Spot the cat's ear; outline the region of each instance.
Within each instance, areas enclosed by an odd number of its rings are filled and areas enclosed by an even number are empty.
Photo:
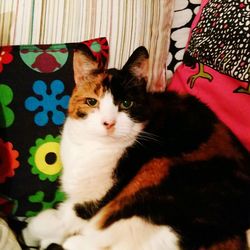
[[[83,44],[80,44],[75,48],[73,58],[73,63],[74,77],[76,85],[80,85],[84,80],[91,77],[104,72],[104,67],[102,63],[98,63],[98,62],[87,45]]]
[[[149,56],[148,52],[146,48],[142,46],[141,46],[137,48],[129,58],[128,60],[122,69],[122,70],[130,72],[132,75],[139,79],[145,79],[146,81],[148,80],[149,68]]]

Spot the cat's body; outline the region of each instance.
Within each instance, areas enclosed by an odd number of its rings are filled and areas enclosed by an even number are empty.
[[[64,249],[73,250],[87,249],[92,250],[150,250],[205,249],[237,250],[246,249],[245,240],[245,231],[249,226],[249,211],[250,178],[249,155],[231,133],[206,106],[194,97],[186,95],[181,96],[173,92],[161,93],[146,93],[147,65],[148,55],[145,48],[138,48],[130,58],[122,70],[113,69],[108,71],[101,70],[85,47],[82,52],[76,51],[74,57],[74,68],[76,88],[72,95],[69,107],[69,114],[62,133],[61,154],[64,169],[61,181],[62,187],[67,195],[67,200],[56,210],[47,210],[31,220],[23,235],[33,240],[45,248],[51,243],[61,244]]]

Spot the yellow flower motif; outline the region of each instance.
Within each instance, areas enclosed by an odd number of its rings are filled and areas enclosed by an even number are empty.
[[[40,180],[44,180],[48,179],[52,182],[53,182],[57,179],[60,174],[62,167],[62,165],[59,154],[60,141],[60,137],[58,136],[54,138],[52,135],[47,135],[44,140],[40,138],[36,140],[36,146],[31,147],[30,150],[31,156],[28,160],[29,163],[32,167],[32,173],[38,175]]]

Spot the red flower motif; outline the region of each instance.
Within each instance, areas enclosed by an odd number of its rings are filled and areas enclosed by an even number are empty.
[[[0,48],[0,74],[3,70],[3,64],[9,64],[13,59],[13,55],[9,53],[12,51],[12,47],[8,46]]]
[[[15,169],[19,167],[20,164],[18,160],[17,162],[17,158],[19,155],[18,151],[14,150],[11,142],[4,142],[1,138],[0,140],[0,183],[3,183],[6,179],[8,177],[13,177]]]
[[[42,54],[37,56],[35,61],[32,65],[31,64],[32,68],[36,68],[40,71],[44,73],[49,73],[54,71],[55,69],[60,67],[62,65],[58,63],[55,57],[49,54],[45,51]]]
[[[103,64],[104,65],[107,63],[108,59],[109,50],[109,46],[107,41],[106,38],[96,38],[98,39],[94,39],[87,41],[82,42],[87,45],[90,49],[95,57],[96,57],[98,62]]]

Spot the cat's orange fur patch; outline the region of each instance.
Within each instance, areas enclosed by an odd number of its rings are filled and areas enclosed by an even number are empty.
[[[86,115],[94,109],[86,104],[86,98],[95,98],[98,102],[103,95],[105,91],[105,86],[104,88],[103,81],[106,76],[107,78],[104,68],[100,68],[100,66],[97,61],[95,61],[89,56],[85,54],[81,51],[75,50],[73,59],[74,77],[76,86],[71,96],[68,109],[68,113],[71,118],[79,119],[79,114]]]
[[[90,82],[94,79],[90,79],[96,77],[96,74],[94,74],[95,71],[100,70],[98,62],[94,60],[92,58],[81,51],[79,50],[77,50],[74,52],[73,61],[74,77],[76,85],[79,86],[83,82],[89,81]]]
[[[100,100],[103,95],[105,91],[104,86],[103,88],[102,82],[93,82],[89,83],[87,82],[82,85],[83,86],[77,87],[75,88],[70,99],[69,104],[68,111],[68,115],[72,118],[79,119],[78,112],[80,112],[88,114],[93,108],[86,104],[86,98],[94,98],[98,101]]]
[[[88,106],[86,103],[86,98],[94,98],[98,101],[100,100],[103,95],[105,91],[105,89],[103,85],[103,81],[105,77],[105,76],[104,72],[103,74],[99,74],[91,78],[83,80],[82,81],[80,85],[77,85],[73,92],[69,102],[68,113],[71,118],[79,119],[78,113],[80,112],[88,114],[88,113],[92,111],[93,107]]]
[[[150,161],[143,166],[137,174],[131,181],[118,195],[118,196],[109,203],[100,211],[99,218],[100,218],[97,223],[97,227],[101,229],[105,226],[106,221],[114,214],[119,211],[128,204],[130,203],[130,201],[137,192],[146,188],[156,186],[168,175],[171,161],[166,158],[155,158]]]

